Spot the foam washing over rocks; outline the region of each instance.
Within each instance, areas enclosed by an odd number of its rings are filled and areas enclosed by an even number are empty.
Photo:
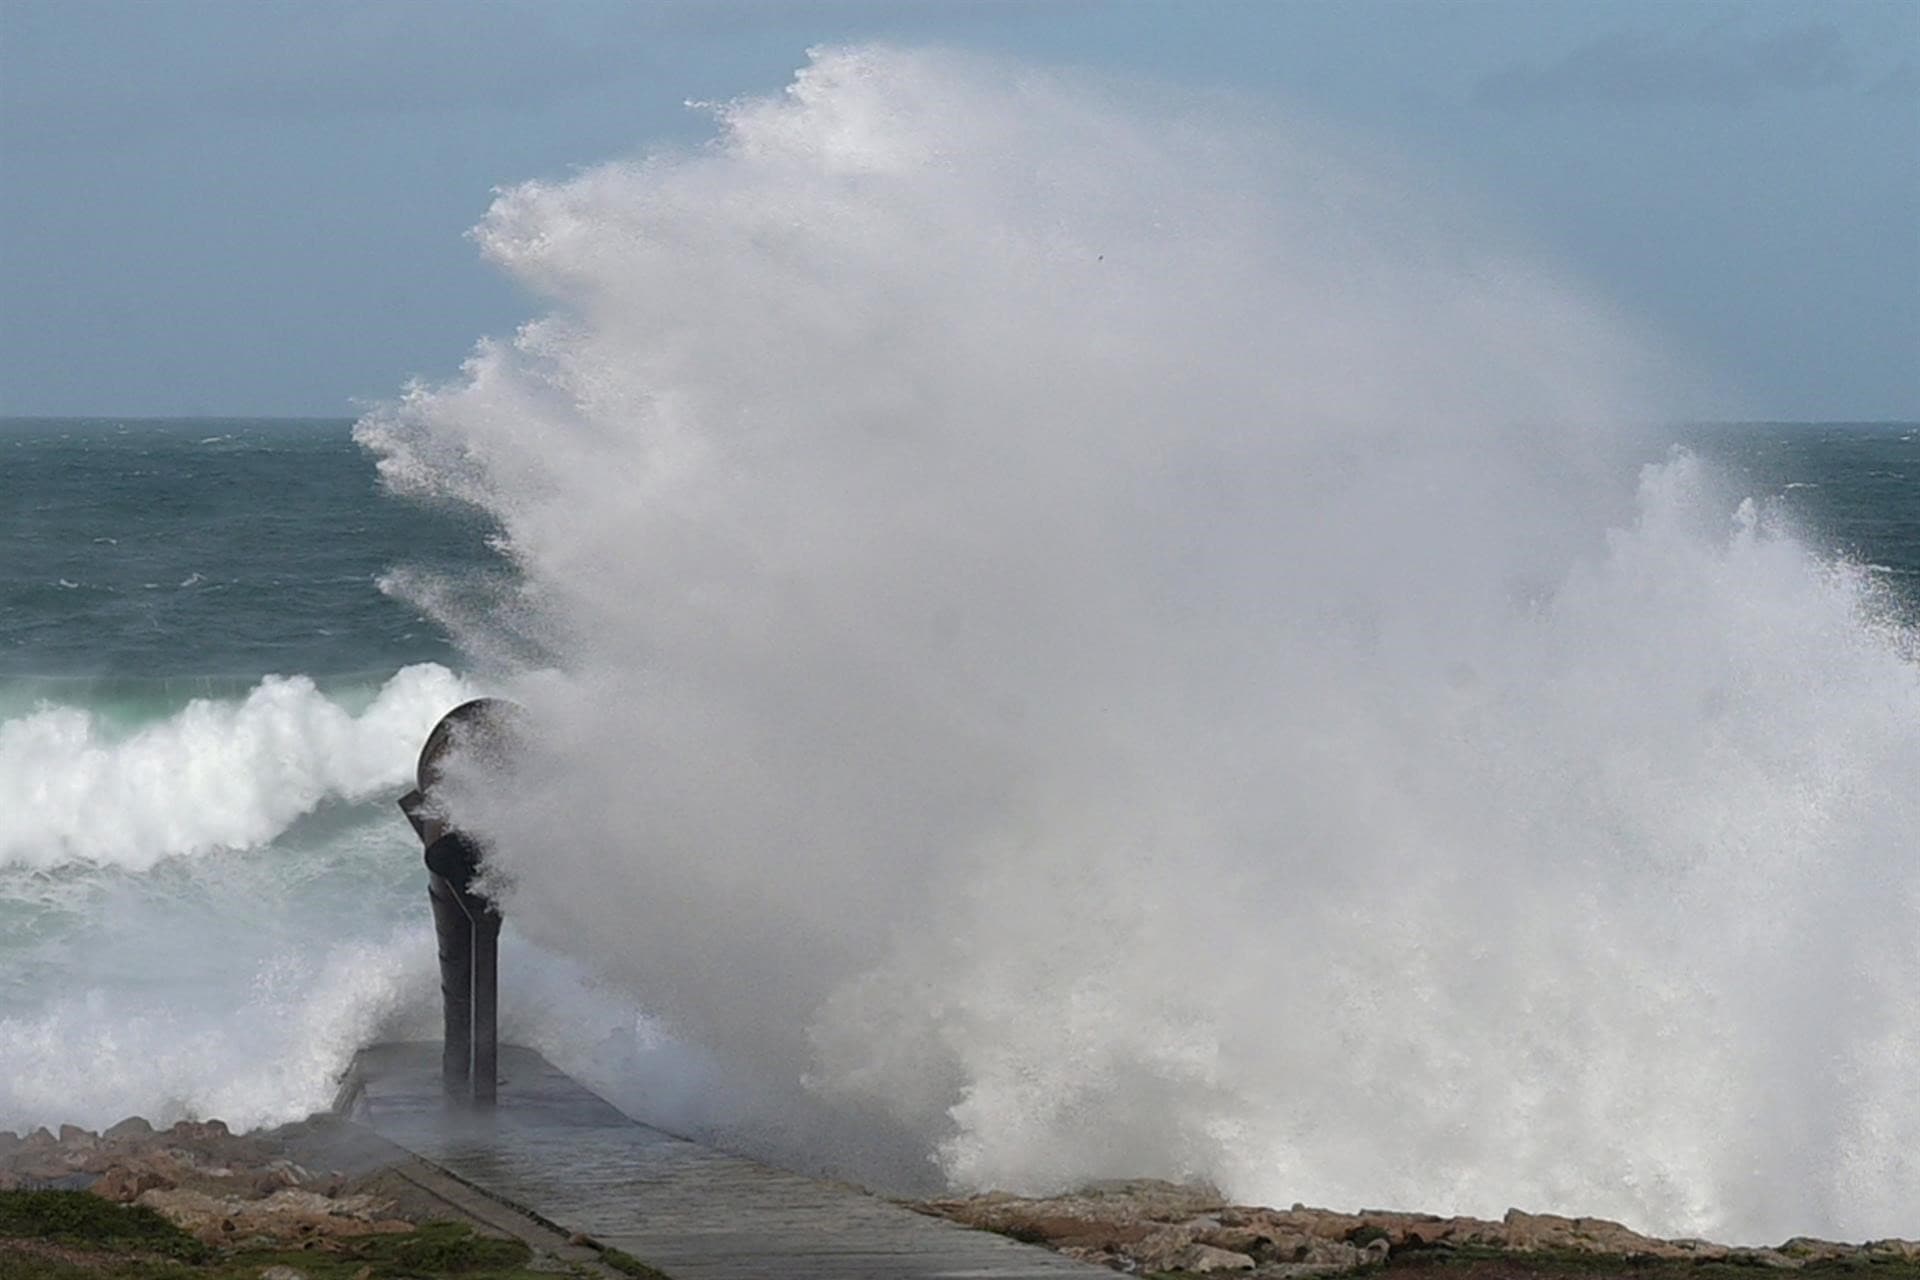
[[[1911,628],[1883,609],[1865,574],[1815,554],[1694,456],[1663,452],[1629,424],[1660,421],[1675,379],[1631,325],[1507,243],[1498,227],[1360,142],[1245,109],[938,53],[860,47],[819,52],[783,97],[722,105],[715,143],[504,190],[476,234],[487,256],[542,303],[519,333],[482,342],[457,380],[412,390],[357,428],[396,490],[465,499],[496,519],[520,585],[485,611],[463,611],[423,573],[399,584],[480,655],[545,654],[509,688],[546,726],[523,789],[471,797],[508,873],[515,927],[628,992],[700,1057],[687,1113],[753,1150],[890,1184],[1054,1192],[1100,1177],[1206,1177],[1236,1203],[1394,1205],[1497,1219],[1509,1205],[1605,1216],[1646,1232],[1742,1240],[1911,1234],[1920,1192],[1920,912],[1920,683]]]

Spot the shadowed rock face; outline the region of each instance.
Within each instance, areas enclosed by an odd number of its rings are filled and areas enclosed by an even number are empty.
[[[1215,1189],[1149,1181],[1097,1184],[1074,1194],[1035,1200],[999,1193],[918,1203],[921,1211],[1053,1248],[1076,1258],[1132,1272],[1237,1272],[1277,1278],[1334,1275],[1417,1251],[1498,1250],[1520,1257],[1549,1253],[1680,1261],[1723,1261],[1795,1269],[1817,1262],[1908,1263],[1920,1270],[1920,1241],[1890,1239],[1855,1245],[1796,1237],[1770,1250],[1649,1237],[1606,1219],[1508,1211],[1500,1221],[1378,1210],[1343,1213],[1296,1204],[1288,1210],[1230,1204]]]

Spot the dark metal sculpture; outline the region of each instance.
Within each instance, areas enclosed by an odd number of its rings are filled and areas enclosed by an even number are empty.
[[[502,918],[493,904],[473,889],[484,850],[456,825],[437,789],[453,751],[475,754],[482,766],[497,769],[506,764],[518,708],[505,700],[482,697],[457,706],[439,721],[422,748],[416,771],[417,787],[398,801],[423,845],[438,946],[444,1013],[443,1075],[449,1095],[470,1097],[477,1104],[492,1105],[497,1092],[497,947]]]

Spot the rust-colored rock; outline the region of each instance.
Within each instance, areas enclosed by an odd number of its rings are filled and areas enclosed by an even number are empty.
[[[138,1165],[116,1165],[106,1170],[89,1188],[94,1194],[117,1203],[134,1203],[142,1193],[152,1190],[167,1190],[174,1186],[173,1181],[150,1164]]]
[[[62,1124],[59,1129],[58,1140],[60,1147],[70,1151],[89,1151],[98,1146],[98,1136],[91,1131],[69,1124]]]
[[[1166,1268],[1194,1274],[1253,1270],[1256,1264],[1252,1256],[1195,1242],[1188,1245],[1175,1257],[1173,1266]]]
[[[102,1141],[110,1143],[135,1142],[151,1138],[155,1132],[152,1125],[143,1117],[131,1116],[102,1131],[101,1136]]]
[[[1694,1239],[1668,1240],[1646,1236],[1609,1219],[1509,1211],[1501,1221],[1374,1209],[1348,1213],[1296,1204],[1289,1209],[1224,1204],[1212,1188],[1184,1188],[1161,1182],[1106,1183],[1068,1195],[1026,1200],[1000,1192],[915,1205],[924,1212],[1049,1246],[1072,1257],[1135,1273],[1229,1271],[1263,1280],[1299,1280],[1343,1274],[1381,1262],[1402,1251],[1446,1250],[1469,1246],[1513,1251],[1517,1258],[1543,1251],[1632,1259],[1728,1260],[1760,1269],[1797,1269],[1813,1261],[1920,1259],[1920,1242],[1892,1240],[1855,1245],[1796,1237],[1775,1249],[1737,1248]]]
[[[135,1202],[153,1210],[209,1244],[231,1244],[258,1240],[286,1242],[411,1231],[412,1224],[388,1216],[389,1204],[369,1196],[359,1195],[331,1198],[296,1189],[283,1189],[259,1201],[221,1197],[194,1190],[176,1189],[144,1191]]]
[[[195,1142],[231,1136],[229,1127],[222,1121],[215,1119],[203,1122],[183,1120],[174,1124],[168,1132],[175,1138],[184,1142]]]
[[[306,1171],[286,1159],[277,1159],[268,1163],[265,1168],[251,1174],[248,1181],[254,1195],[264,1197],[278,1190],[300,1186],[307,1178]]]

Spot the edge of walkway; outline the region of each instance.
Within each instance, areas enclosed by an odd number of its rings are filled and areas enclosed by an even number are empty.
[[[483,1111],[448,1104],[438,1076],[438,1044],[380,1044],[362,1049],[340,1081],[333,1112],[405,1157],[390,1166],[394,1173],[460,1212],[571,1265],[648,1280],[787,1280],[791,1277],[960,1277],[997,1278],[1111,1275],[1110,1270],[929,1215],[841,1182],[790,1173],[657,1130],[625,1114],[529,1049],[502,1045],[502,1087],[498,1109]],[[554,1176],[540,1149],[555,1157],[582,1159],[578,1182]]]

